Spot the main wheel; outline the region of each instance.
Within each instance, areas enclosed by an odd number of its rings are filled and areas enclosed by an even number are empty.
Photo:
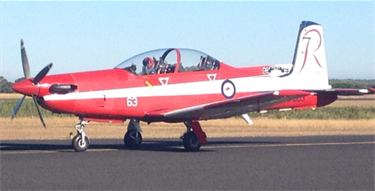
[[[87,136],[85,136],[85,140],[83,143],[82,139],[82,135],[81,134],[77,134],[72,140],[72,145],[73,147],[76,152],[81,152],[86,151],[89,146],[89,140]]]
[[[183,142],[184,148],[188,151],[198,151],[200,149],[201,145],[198,138],[194,132],[190,131],[190,132],[185,133],[183,137]]]
[[[135,148],[140,146],[142,142],[142,137],[141,133],[136,130],[131,130],[127,132],[124,137],[124,143],[126,147],[131,148]]]

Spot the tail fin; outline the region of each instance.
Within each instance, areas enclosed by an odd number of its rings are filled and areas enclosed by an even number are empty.
[[[309,21],[303,21],[300,25],[293,61],[292,70],[288,76],[293,77],[307,89],[325,89],[330,88],[328,81],[328,76],[326,58],[322,26],[316,23]]]

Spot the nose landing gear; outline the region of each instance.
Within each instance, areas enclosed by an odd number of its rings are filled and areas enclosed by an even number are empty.
[[[88,123],[88,121],[81,120],[75,127],[77,131],[77,135],[72,139],[72,145],[75,151],[77,152],[81,152],[86,151],[89,146],[89,139],[85,132],[84,133],[84,128]]]

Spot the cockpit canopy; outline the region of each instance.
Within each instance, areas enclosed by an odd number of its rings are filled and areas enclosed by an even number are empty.
[[[172,48],[168,49],[162,49],[154,50],[139,54],[133,57],[128,59],[121,63],[114,68],[119,68],[124,69],[136,75],[162,74],[167,73],[187,72],[209,70],[216,70],[220,68],[220,61],[210,56],[205,53],[195,50],[189,49],[183,49]]]

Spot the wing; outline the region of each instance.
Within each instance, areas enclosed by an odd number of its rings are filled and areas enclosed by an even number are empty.
[[[216,102],[209,103],[175,110],[165,109],[160,109],[146,113],[145,118],[159,121],[183,121],[187,119],[193,119],[200,120],[224,118],[241,115],[249,112],[262,110],[284,102],[287,102],[300,97],[317,94],[324,94],[349,95],[361,95],[375,92],[375,88],[371,88],[367,89],[331,89],[318,91],[316,90],[312,91],[306,90],[285,90],[261,92],[252,95]]]
[[[234,99],[230,99],[222,101],[209,103],[176,110],[170,111],[158,111],[147,113],[146,116],[151,117],[162,117],[168,119],[172,121],[174,120],[178,121],[186,119],[197,119],[201,120],[210,119],[225,118],[242,114],[253,111],[259,111],[265,108],[284,102],[300,97],[311,95],[311,92],[295,90],[283,90],[281,91],[275,91],[263,92],[255,94],[249,96],[241,97]]]

